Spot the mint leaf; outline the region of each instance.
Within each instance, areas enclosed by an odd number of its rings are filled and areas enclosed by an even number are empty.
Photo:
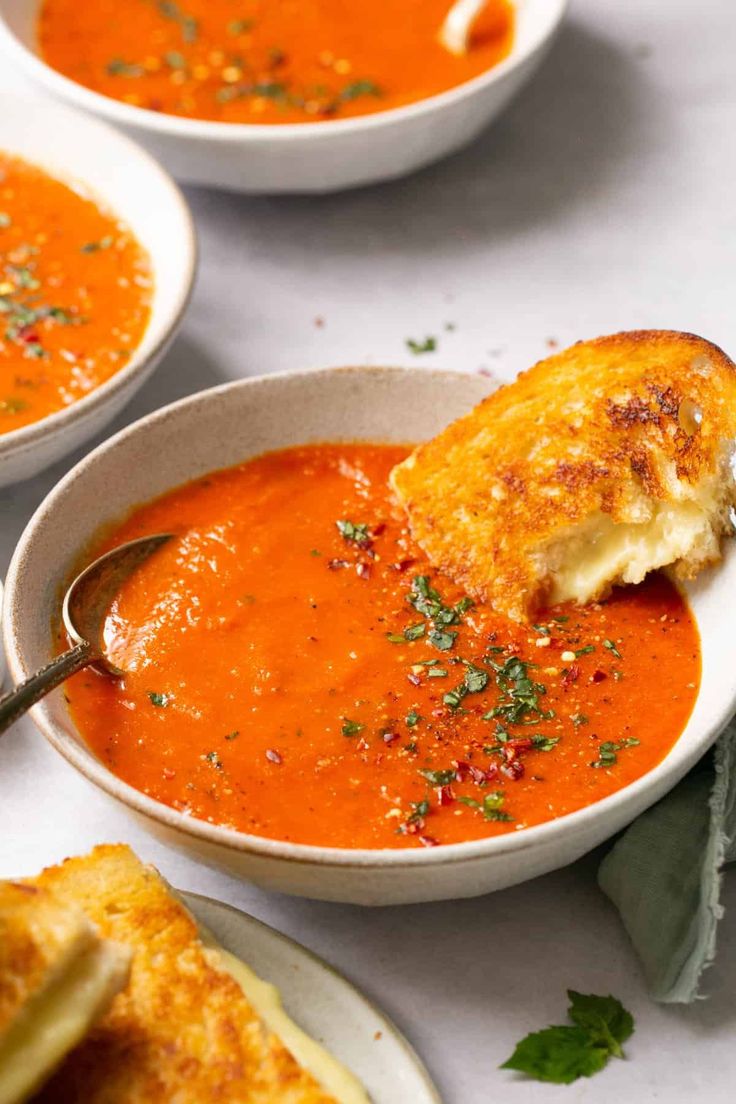
[[[527,1035],[516,1047],[512,1055],[501,1067],[524,1073],[537,1080],[565,1084],[584,1076],[588,1077],[604,1068],[611,1056],[623,1058],[622,1044],[634,1033],[634,1019],[615,997],[581,993],[568,989],[569,1006],[568,1015],[574,1025],[558,1025]]]
[[[618,1057],[624,1056],[621,1046],[634,1032],[634,1019],[615,997],[582,994],[568,989],[568,997],[571,1003],[568,1012],[570,1019],[578,1026],[587,1031],[592,1040],[606,1046],[610,1053]]]
[[[528,1035],[517,1045],[512,1055],[501,1067],[524,1073],[537,1080],[562,1084],[568,1084],[583,1076],[588,1077],[605,1067],[609,1055],[605,1048],[592,1045],[586,1030],[575,1026],[554,1026]]]

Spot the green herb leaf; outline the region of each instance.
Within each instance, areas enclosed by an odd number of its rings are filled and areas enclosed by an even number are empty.
[[[454,645],[457,636],[457,632],[453,631],[433,629],[428,635],[428,642],[439,650],[444,651],[450,650]]]
[[[480,812],[486,821],[507,822],[513,822],[513,817],[501,809],[505,799],[504,791],[494,791],[485,795],[482,801],[466,796],[458,796],[457,801]]]
[[[210,763],[218,770],[223,770],[223,765],[221,761],[217,752],[213,750],[205,754],[204,758]]]
[[[118,57],[110,60],[106,66],[107,75],[134,78],[142,77],[145,73],[145,69],[139,64],[129,63]]]
[[[374,82],[366,79],[361,79],[350,83],[343,88],[339,95],[340,99],[347,102],[351,101],[362,96],[370,95],[377,97],[383,95],[382,89]]]
[[[403,634],[404,639],[408,641],[414,641],[424,636],[426,630],[426,626],[423,622],[419,622],[405,628]]]
[[[231,741],[236,739],[239,735],[239,730],[235,730],[226,734],[224,738],[227,741]]]
[[[419,341],[412,339],[407,339],[406,344],[410,351],[415,355],[419,355],[436,351],[437,347],[437,342],[436,338],[432,336],[428,336],[423,341]]]
[[[589,724],[589,717],[582,713],[571,714],[570,719],[575,727],[578,727]]]
[[[584,655],[593,653],[595,650],[595,645],[588,645],[575,651],[574,654],[576,658]]]
[[[406,725],[411,728],[416,726],[422,718],[419,713],[412,709],[406,716],[405,721]]]
[[[371,539],[368,529],[367,523],[355,523],[346,519],[341,519],[335,523],[344,540],[348,543],[353,543],[360,547],[365,547],[371,544]]]
[[[640,745],[640,740],[633,737],[627,737],[617,742],[609,741],[605,741],[599,745],[599,754],[598,758],[590,763],[590,766],[594,768],[604,768],[617,764],[617,753],[622,750]]]
[[[443,786],[448,785],[456,780],[456,769],[451,769],[441,770],[419,769],[418,773],[424,777],[431,785],[438,786]]]
[[[595,1043],[606,1047],[610,1053],[618,1057],[623,1057],[622,1044],[632,1036],[634,1029],[633,1016],[624,1008],[619,1000],[612,996],[599,996],[592,994],[582,994],[573,990],[568,990],[568,997],[571,1002],[568,1013],[575,1024],[586,1031]]]
[[[613,641],[609,639],[605,639],[603,642],[604,647],[612,653],[616,658],[620,659],[622,658],[621,654],[616,645]]]
[[[634,1028],[633,1016],[611,995],[605,997],[568,990],[569,1003],[568,1014],[574,1025],[553,1026],[526,1036],[516,1047],[512,1055],[501,1067],[522,1072],[537,1080],[562,1084],[568,1084],[584,1076],[588,1077],[604,1068],[611,1056],[623,1058],[622,1044],[632,1035]]]
[[[163,708],[167,706],[170,700],[170,696],[164,693],[153,692],[149,692],[148,696],[152,704],[157,707]]]
[[[589,1077],[603,1069],[608,1061],[608,1053],[604,1048],[591,1045],[587,1033],[580,1028],[571,1026],[553,1026],[525,1037],[516,1047],[512,1055],[500,1068],[522,1072],[535,1080],[560,1084],[569,1084],[581,1077]]]
[[[347,737],[352,737],[357,735],[365,729],[365,725],[359,722],[354,721],[344,717],[342,728],[342,734]]]
[[[84,244],[80,247],[80,252],[87,254],[99,252],[99,251],[109,249],[113,244],[114,240],[112,236],[106,236],[96,241],[91,241]]]

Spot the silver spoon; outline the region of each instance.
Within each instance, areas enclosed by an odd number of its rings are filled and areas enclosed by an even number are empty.
[[[92,664],[111,676],[120,677],[125,673],[106,657],[103,638],[104,624],[113,600],[126,580],[137,570],[139,566],[171,538],[173,534],[159,534],[130,541],[117,547],[95,560],[77,576],[66,591],[62,608],[63,626],[74,645],[15,688],[0,698],[0,734],[34,704],[76,672]]]
[[[470,35],[473,25],[486,4],[486,0],[455,0],[447,14],[439,32],[439,40],[441,45],[450,52],[458,56],[462,56],[467,52]]]

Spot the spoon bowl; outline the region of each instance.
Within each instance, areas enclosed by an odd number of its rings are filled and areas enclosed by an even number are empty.
[[[77,575],[65,593],[62,609],[62,620],[72,646],[6,694],[0,700],[0,734],[4,731],[38,701],[73,674],[87,666],[94,666],[103,673],[116,677],[124,676],[124,671],[106,659],[103,638],[104,624],[112,602],[123,584],[137,568],[171,538],[171,534],[158,534],[127,542],[100,556]]]

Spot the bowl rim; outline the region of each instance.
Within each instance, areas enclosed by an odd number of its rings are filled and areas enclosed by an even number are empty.
[[[736,707],[736,680],[729,695],[725,694],[720,708],[689,751],[678,746],[681,736],[657,766],[619,790],[579,810],[515,832],[431,848],[350,849],[288,842],[254,835],[192,817],[143,794],[111,772],[94,754],[46,716],[41,702],[29,710],[34,723],[57,751],[93,785],[134,812],[159,825],[194,838],[198,843],[296,865],[349,869],[387,868],[402,869],[463,864],[536,849],[542,852],[564,834],[577,833],[582,837],[592,821],[604,820],[620,806],[636,806],[637,798],[649,790],[666,793],[709,748],[731,718]],[[431,374],[454,384],[470,373],[437,368],[373,366],[347,366],[309,369],[259,375],[231,381],[187,396],[152,412],[119,431],[85,456],[55,485],[31,517],[15,549],[6,577],[3,616],[4,640],[10,674],[17,683],[31,674],[23,660],[16,634],[16,608],[19,603],[19,577],[37,528],[52,515],[69,487],[100,459],[133,436],[148,434],[179,411],[214,402],[236,391],[331,375],[404,376],[408,373]]]
[[[323,136],[362,132],[420,117],[467,98],[496,83],[523,64],[555,36],[571,0],[546,0],[546,6],[523,48],[517,49],[516,38],[509,54],[484,72],[444,91],[405,105],[351,118],[318,120],[284,124],[233,123],[212,120],[189,119],[130,105],[90,89],[57,71],[18,38],[7,23],[0,0],[0,47],[16,58],[20,66],[46,88],[81,107],[118,124],[165,137],[178,137],[227,143],[266,140],[280,144],[302,138],[308,140]]]
[[[101,133],[118,145],[126,163],[135,162],[149,175],[152,189],[156,188],[179,224],[178,231],[185,255],[185,262],[178,271],[178,284],[174,300],[158,321],[159,337],[142,356],[141,347],[154,321],[157,290],[157,260],[144,243],[140,242],[149,257],[153,276],[153,295],[150,316],[142,337],[127,363],[100,385],[72,403],[29,424],[0,434],[0,463],[7,456],[17,457],[68,426],[94,418],[98,410],[123,390],[139,375],[144,374],[167,346],[186,313],[195,285],[199,250],[196,228],[192,214],[180,188],[158,161],[132,139],[105,121],[87,115],[65,104],[39,102],[45,115],[50,113],[49,125],[53,127],[53,115],[64,117],[79,131],[80,138],[87,132],[90,140]],[[22,155],[21,159],[70,187],[81,186],[84,194],[127,225],[125,214],[109,201],[104,191],[88,183],[83,176],[56,170],[46,164],[40,139],[38,157]],[[27,109],[27,102],[22,97],[11,95],[4,98],[4,105],[23,104]],[[16,151],[6,145],[0,135],[0,149],[14,156]]]

